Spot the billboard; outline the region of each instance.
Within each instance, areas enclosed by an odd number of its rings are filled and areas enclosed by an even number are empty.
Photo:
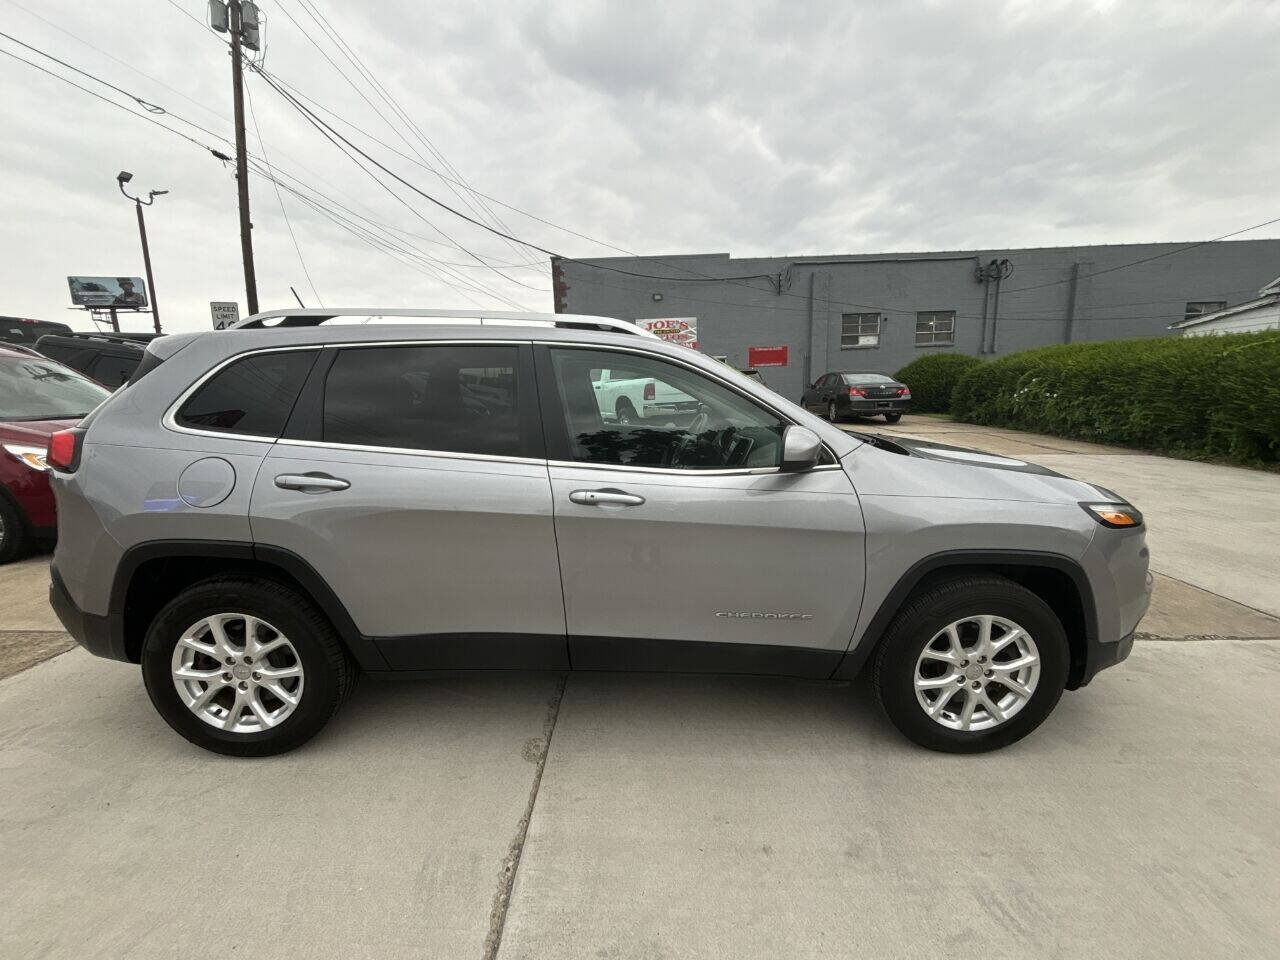
[[[73,304],[82,307],[142,310],[148,307],[145,285],[139,277],[99,277],[69,276],[68,281]]]
[[[698,348],[697,317],[683,317],[681,318],[666,318],[644,319],[635,321],[638,326],[653,333],[662,339],[681,344],[696,350]]]

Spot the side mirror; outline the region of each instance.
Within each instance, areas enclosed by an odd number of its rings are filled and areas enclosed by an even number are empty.
[[[783,450],[780,468],[781,472],[800,472],[810,470],[818,464],[823,450],[821,439],[813,431],[801,426],[792,425],[787,427],[783,435]]]

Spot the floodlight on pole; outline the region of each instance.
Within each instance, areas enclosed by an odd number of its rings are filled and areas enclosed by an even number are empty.
[[[167,194],[168,190],[150,190],[146,199],[129,194],[124,186],[134,178],[129,171],[120,171],[116,177],[120,193],[135,203],[139,231],[154,327],[157,334],[162,333],[160,318],[143,211],[143,207],[153,205],[155,197]]]

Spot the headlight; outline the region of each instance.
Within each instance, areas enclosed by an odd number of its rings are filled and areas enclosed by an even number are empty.
[[[1085,503],[1079,505],[1102,525],[1113,528],[1126,528],[1140,526],[1143,521],[1143,516],[1137,508],[1127,503]]]
[[[7,452],[21,462],[35,470],[47,471],[47,464],[45,458],[46,450],[43,448],[18,444],[5,443],[0,445]]]

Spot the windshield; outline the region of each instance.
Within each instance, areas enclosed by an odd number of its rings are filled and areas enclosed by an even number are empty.
[[[110,395],[109,391],[56,362],[35,357],[0,357],[0,420],[78,419],[85,416]]]
[[[869,373],[847,373],[842,375],[845,383],[888,383],[895,382],[889,377],[881,374]]]

